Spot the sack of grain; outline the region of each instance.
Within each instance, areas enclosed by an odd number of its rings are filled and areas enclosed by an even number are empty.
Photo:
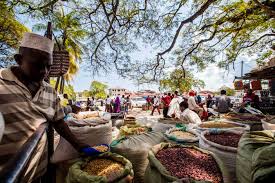
[[[93,158],[91,157],[78,161],[70,167],[68,174],[66,178],[66,183],[86,183],[90,182],[95,183],[110,183],[108,182],[117,183],[131,183],[133,176],[133,171],[131,162],[125,158],[119,155],[112,153],[105,153]]]
[[[169,141],[177,143],[195,143],[199,141],[199,134],[194,130],[189,129],[189,130],[185,128],[175,128],[175,127],[166,131],[165,134],[166,137]]]
[[[208,122],[204,122],[200,124],[196,127],[197,130],[202,132],[203,131],[216,129],[229,130],[234,130],[245,131],[249,131],[250,129],[251,128],[247,125],[234,122],[222,121],[210,121]]]
[[[236,170],[237,176],[237,182],[240,183],[251,183],[251,182],[255,183],[274,182],[275,176],[275,156],[274,158],[275,150],[275,142],[274,131],[266,130],[267,131],[248,132],[243,135],[239,143],[239,146],[237,152]]]
[[[90,118],[99,117],[99,112],[97,111],[86,111],[84,112],[79,112],[78,114],[74,114],[73,116],[78,119],[83,119]]]
[[[126,136],[137,135],[151,131],[151,129],[145,126],[142,126],[138,124],[129,124],[127,125],[121,126],[120,129],[120,137]]]
[[[148,162],[147,157],[149,150],[151,147],[164,141],[164,137],[162,133],[156,132],[147,132],[149,133],[144,133],[140,135],[128,136],[112,142],[113,143],[109,146],[111,147],[111,151],[121,155],[130,160],[133,165],[133,167],[135,174],[135,182],[141,183],[144,182],[144,175]]]
[[[265,116],[267,117],[261,120],[262,126],[264,130],[275,130],[275,116]]]
[[[110,144],[112,140],[112,124],[110,120],[109,122],[97,124],[98,125],[89,125],[81,126],[69,125],[69,127],[71,131],[74,135],[80,142],[85,143],[91,146],[94,146],[100,144]],[[60,162],[72,159],[79,157],[79,153],[72,147],[70,143],[66,141],[63,137],[60,137],[60,140],[54,153],[51,159],[51,162],[54,163]]]
[[[192,146],[166,143],[162,143],[155,146],[150,150],[148,155],[149,163],[146,170],[145,177],[145,183],[151,183],[182,182],[202,183],[203,182],[222,183],[228,175],[225,168],[223,164],[218,157],[214,154],[208,151]]]
[[[219,157],[224,164],[225,167],[229,173],[229,177],[228,177],[223,181],[226,183],[236,182],[236,164],[237,146],[243,132],[237,131],[233,131],[216,130],[212,131],[206,131],[202,132],[200,137],[199,146],[200,148],[205,149],[212,152]]]

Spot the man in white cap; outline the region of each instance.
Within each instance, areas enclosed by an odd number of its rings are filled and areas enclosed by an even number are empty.
[[[41,124],[49,122],[52,123],[56,131],[75,147],[79,152],[83,152],[87,155],[91,155],[92,150],[88,145],[79,143],[63,120],[64,115],[55,91],[49,84],[44,81],[45,76],[48,74],[52,61],[52,56],[54,43],[48,38],[32,33],[25,33],[18,52],[14,57],[19,66],[14,66],[10,68],[0,70],[0,110],[3,115],[5,123],[5,130],[0,145],[0,171],[4,166],[14,155],[27,140],[37,129]],[[45,172],[45,168],[47,164],[47,150],[46,135],[45,133],[37,147],[35,152],[32,156],[23,178],[22,177],[23,182],[30,182]]]

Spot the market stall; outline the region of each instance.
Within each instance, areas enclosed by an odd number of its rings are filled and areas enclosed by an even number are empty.
[[[258,92],[260,100],[259,104],[259,108],[263,113],[268,114],[275,114],[275,58],[273,58],[265,65],[252,70],[251,72],[246,74],[242,77],[235,77],[236,81],[235,82],[235,89],[241,90],[251,88],[253,91]],[[247,81],[249,83],[244,84],[245,82],[243,81]]]

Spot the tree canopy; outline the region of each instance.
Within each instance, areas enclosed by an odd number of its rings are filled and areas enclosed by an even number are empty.
[[[236,92],[235,90],[231,88],[226,86],[223,86],[219,89],[220,90],[215,93],[219,95],[220,95],[220,91],[223,90],[227,91],[226,92],[226,95],[229,96],[233,96],[237,93]]]
[[[74,90],[74,87],[72,85],[68,84],[64,85],[64,91],[63,93],[68,95],[69,99],[76,100],[76,94]],[[56,82],[56,80],[52,79],[50,81],[50,85],[54,88],[55,88]],[[59,87],[57,91],[61,90],[59,89]]]
[[[18,47],[19,43],[19,42],[22,38],[24,32],[28,32],[29,31],[26,27],[16,20],[16,18],[13,10],[9,9],[6,4],[2,1],[0,3],[0,10],[1,8],[0,15],[0,68],[5,67],[10,64],[11,61],[12,63],[13,58],[11,57],[14,50]]]
[[[107,85],[98,81],[93,81],[90,86],[90,88],[91,96],[92,96],[99,99],[105,99],[107,96],[106,92],[107,86]]]
[[[186,73],[181,69],[175,69],[166,77],[164,79],[160,80],[160,89],[166,91],[176,91],[176,90],[182,93],[185,92],[187,92],[193,88],[191,87],[204,87],[204,85],[205,85],[203,81],[195,78],[194,77],[190,72],[186,72]]]
[[[103,71],[107,72],[114,68],[123,76],[139,80],[140,82],[157,81],[163,78],[168,67],[180,67],[184,70],[188,70],[195,66],[199,69],[203,69],[210,63],[215,63],[221,67],[229,69],[229,65],[234,63],[237,59],[244,55],[255,58],[260,63],[274,56],[274,51],[270,48],[274,48],[275,32],[275,0],[236,0],[232,1],[210,0],[176,0],[172,1],[162,0],[104,0],[94,1],[80,0],[64,1],[50,0],[38,1],[22,0],[18,1],[12,0],[5,0],[6,3],[15,13],[29,15],[36,20],[43,21],[53,21],[63,36],[68,34],[64,34],[64,26],[75,27],[75,24],[66,24],[66,20],[77,22],[77,29],[85,31],[85,49],[89,53],[79,52],[85,63],[93,71],[99,73]],[[61,17],[62,21],[58,24],[57,17],[60,6],[64,7],[65,14]],[[150,55],[145,57],[142,53],[144,47],[148,48]],[[70,15],[74,19],[67,19],[66,15]],[[72,34],[71,38],[76,38],[77,34]]]

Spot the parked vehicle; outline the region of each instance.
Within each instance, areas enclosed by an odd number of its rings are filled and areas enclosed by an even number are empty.
[[[140,97],[133,97],[135,98],[131,98],[132,106],[135,107],[143,107],[141,106],[146,105],[146,100],[144,98]]]

